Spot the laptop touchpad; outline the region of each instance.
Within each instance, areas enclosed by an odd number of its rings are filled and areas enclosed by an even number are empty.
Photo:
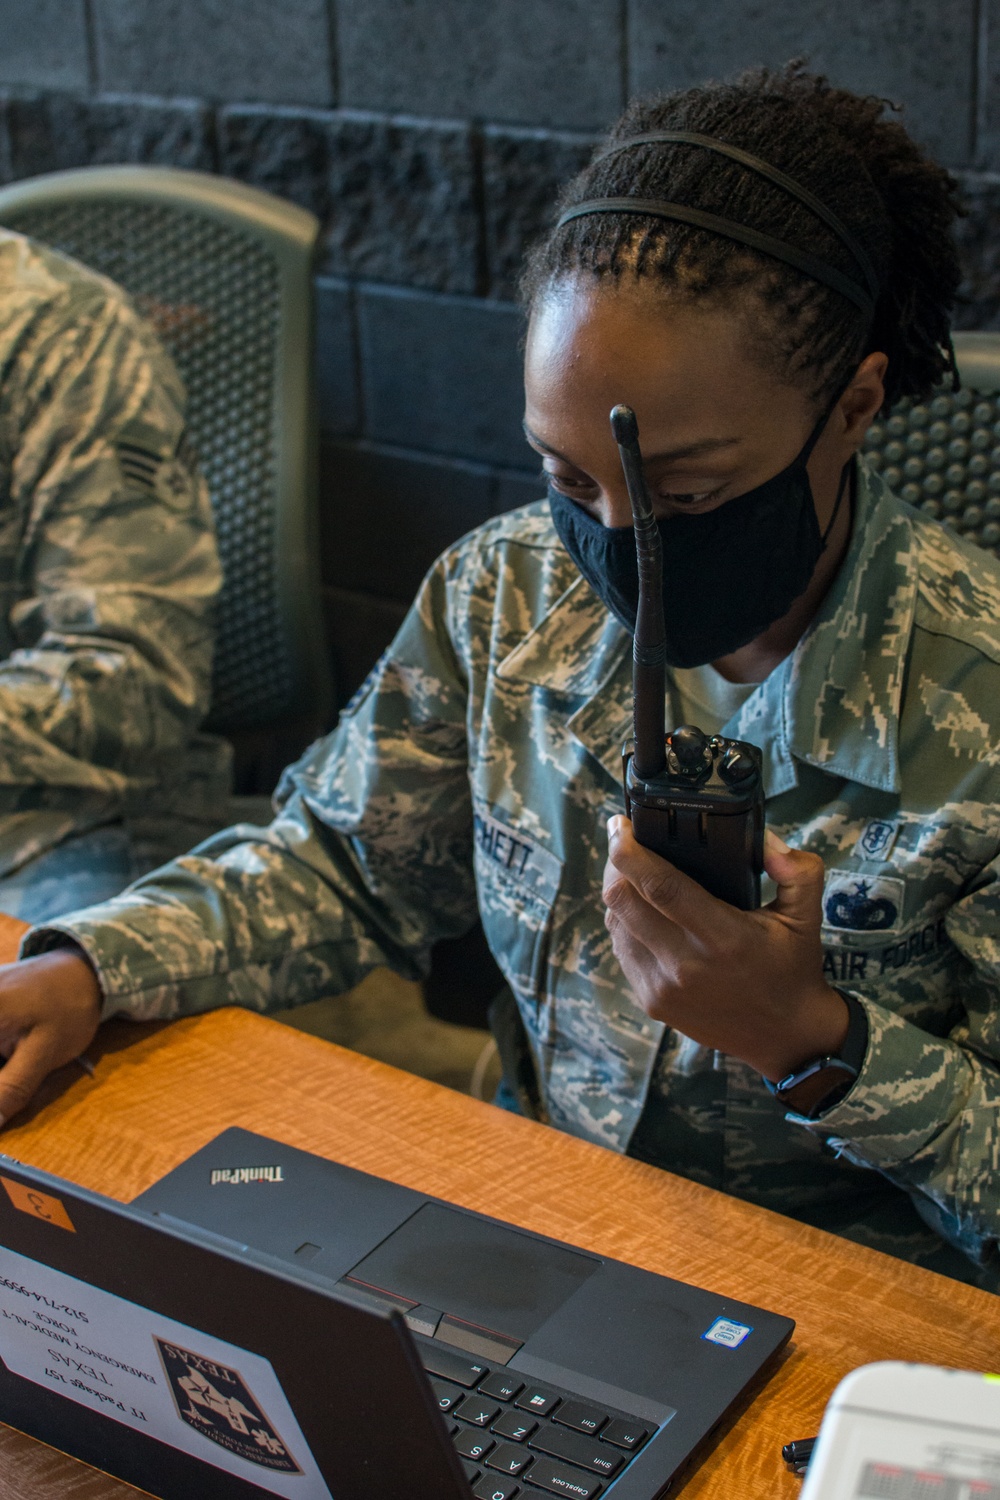
[[[584,1253],[550,1245],[525,1234],[434,1204],[426,1204],[351,1271],[352,1278],[403,1298],[425,1304],[523,1340],[529,1338],[601,1265],[601,1261]]]

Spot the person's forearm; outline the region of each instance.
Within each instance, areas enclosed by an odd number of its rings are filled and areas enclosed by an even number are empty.
[[[348,858],[318,847],[298,809],[250,842],[231,831],[217,836],[205,853],[168,864],[138,882],[120,897],[65,921],[46,924],[28,934],[21,951],[27,957],[73,939],[87,955],[101,982],[104,1018],[119,1013],[141,1020],[201,1012],[231,1003],[262,1011],[300,1003],[353,987],[372,968],[385,962],[407,969],[407,961],[387,937],[380,943],[377,922],[362,915],[366,895],[351,875]],[[410,961],[410,978],[418,972]]]
[[[869,1017],[869,1044],[861,1074],[846,1098],[806,1128],[828,1139],[852,1162],[877,1169],[903,1189],[926,1200],[935,1220],[951,1220],[949,1236],[982,1261],[995,1253],[1000,1234],[1000,1180],[993,1166],[1000,1143],[1000,1072],[995,1065],[950,1038],[937,1038],[859,994]]]
[[[20,805],[22,788],[68,788],[111,795],[124,791],[130,781],[157,779],[189,738],[207,704],[210,639],[206,626],[187,619],[181,631],[174,608],[118,599],[121,637],[109,633],[106,638],[61,638],[50,634],[39,647],[18,650],[0,665],[0,811],[15,811]],[[183,638],[191,652],[183,665],[169,647]],[[155,651],[149,641],[159,632],[162,641]]]

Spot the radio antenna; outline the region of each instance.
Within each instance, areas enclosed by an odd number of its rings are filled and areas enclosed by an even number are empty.
[[[662,542],[643,475],[637,421],[630,407],[618,404],[610,414],[611,427],[618,447],[632,510],[638,571],[638,603],[633,645],[633,674],[634,772],[641,780],[653,779],[665,769],[665,736],[666,654],[662,583]]]

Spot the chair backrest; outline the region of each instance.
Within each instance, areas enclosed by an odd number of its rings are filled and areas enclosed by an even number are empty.
[[[863,449],[870,463],[879,470],[894,493],[942,522],[968,540],[1000,554],[1000,333],[956,333],[954,342],[961,383],[960,391],[941,390],[925,403],[900,402],[888,419],[872,424]]]
[[[68,254],[119,283],[153,324],[179,369],[188,391],[190,433],[211,492],[225,582],[219,609],[210,725],[231,732],[309,713],[323,719],[332,697],[320,593],[312,359],[312,265],[319,224],[313,215],[272,195],[206,174],[171,169],[120,166],[77,169],[30,179],[0,190],[0,223]]]

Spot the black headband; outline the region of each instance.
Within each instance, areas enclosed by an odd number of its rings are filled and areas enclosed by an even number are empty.
[[[855,259],[864,276],[866,287],[821,259],[762,232],[697,208],[660,200],[623,197],[592,199],[572,206],[560,216],[556,229],[575,218],[601,213],[629,213],[667,219],[697,227],[747,245],[785,263],[839,292],[869,317],[873,314],[880,288],[878,278],[864,247],[839,219],[817,196],[771,165],[733,146],[690,131],[644,133],[610,147],[594,160],[599,161],[634,146],[661,142],[696,145],[729,157],[776,184],[802,202],[831,228]]]

